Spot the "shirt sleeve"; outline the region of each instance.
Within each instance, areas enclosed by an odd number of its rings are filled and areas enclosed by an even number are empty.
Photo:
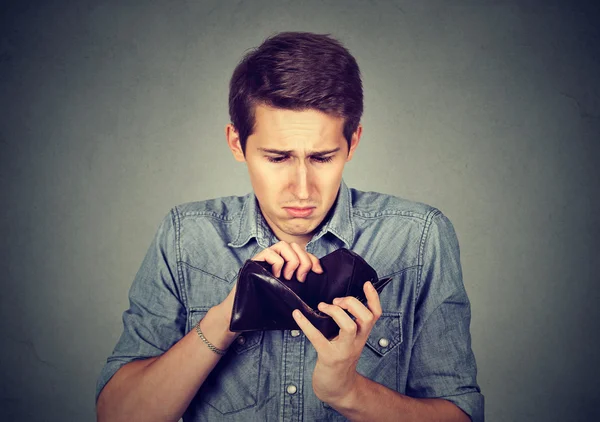
[[[470,303],[463,284],[458,241],[452,223],[440,212],[436,209],[427,221],[425,230],[424,245],[422,249],[422,271],[419,280],[415,317],[415,338],[412,350],[406,393],[411,397],[426,398],[440,398],[452,402],[470,416],[472,422],[482,422],[484,418],[484,399],[476,380],[477,369],[474,355],[471,348],[470,323]]]
[[[96,389],[96,400],[106,384],[121,366],[134,360],[154,357],[163,353],[183,337],[186,323],[186,312],[177,281],[177,258],[176,229],[175,220],[178,216],[173,209],[162,221],[129,290],[129,308],[123,314],[123,331],[111,355],[108,359],[99,376]]]

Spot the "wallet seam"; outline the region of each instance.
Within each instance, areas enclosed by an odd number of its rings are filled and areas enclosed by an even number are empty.
[[[277,277],[276,277],[271,273],[263,267],[259,265],[260,269],[264,271],[264,275],[277,279],[283,287],[291,292],[296,296],[297,296],[301,303],[305,305],[306,307],[307,308],[314,312],[314,313],[317,317],[328,316],[317,309],[316,310],[314,309],[310,306],[298,295],[288,286],[284,283]],[[237,295],[237,291],[236,291],[236,297]]]

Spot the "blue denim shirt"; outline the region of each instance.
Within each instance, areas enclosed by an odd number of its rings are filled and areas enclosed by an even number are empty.
[[[350,189],[342,182],[334,208],[307,245],[306,250],[319,258],[342,247],[355,251],[374,267],[380,277],[394,277],[380,295],[383,312],[372,331],[357,366],[359,373],[400,393],[419,398],[442,398],[453,402],[476,421],[483,421],[483,399],[476,381],[476,366],[470,339],[470,304],[463,284],[457,239],[452,224],[438,209],[385,194]],[[96,396],[119,368],[130,361],[160,355],[190,331],[209,309],[223,301],[234,285],[238,271],[245,261],[278,241],[261,214],[254,193],[241,197],[227,197],[175,206],[162,222],[129,291],[130,308],[123,314],[124,331],[99,377]],[[210,374],[184,414],[184,421],[226,420],[231,421],[338,421],[346,418],[315,396],[311,386],[317,355],[309,340],[299,331],[267,331],[245,333],[237,339]]]

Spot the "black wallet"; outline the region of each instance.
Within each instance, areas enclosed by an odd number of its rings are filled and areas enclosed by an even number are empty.
[[[264,330],[288,330],[299,329],[291,314],[294,309],[299,309],[309,321],[329,339],[335,337],[339,332],[339,327],[331,317],[319,311],[317,307],[320,302],[331,303],[335,297],[353,296],[366,305],[363,286],[366,281],[370,281],[379,294],[392,278],[387,278],[379,280],[375,270],[359,255],[345,248],[341,248],[323,257],[319,261],[324,271],[321,275],[309,270],[304,282],[299,282],[294,275],[290,281],[282,277],[278,278],[271,273],[271,265],[265,262],[248,260],[239,271],[237,285],[230,325],[230,331],[237,332]]]

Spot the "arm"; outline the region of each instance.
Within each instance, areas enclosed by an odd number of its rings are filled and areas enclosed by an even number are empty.
[[[178,421],[185,411],[201,386],[220,359],[219,355],[207,348],[194,329],[184,335],[186,315],[176,279],[177,269],[174,262],[175,238],[172,219],[165,218],[137,274],[130,291],[130,308],[123,316],[124,332],[100,378],[97,405],[97,421]],[[308,271],[322,272],[318,259],[302,250],[298,245],[281,242],[262,251],[251,259],[272,264],[273,273],[279,276],[282,272],[289,280],[296,270],[299,278],[303,282]],[[219,349],[226,349],[237,335],[228,330],[235,294],[235,286],[222,303],[210,309],[199,324],[206,338]]]
[[[313,388],[318,398],[330,405],[351,421],[396,421],[469,422],[470,418],[454,404],[442,399],[424,399],[413,398],[403,395],[365,377],[356,372],[356,366],[369,334],[382,312],[377,292],[368,281],[363,287],[368,301],[368,309],[354,297],[336,298],[331,305],[320,302],[319,310],[331,316],[340,327],[340,334],[330,342],[297,310],[293,312],[293,317],[317,351],[318,359],[313,375]],[[348,311],[356,318],[354,322],[344,309]]]
[[[344,398],[339,401],[328,403],[351,421],[370,421],[375,420],[382,421],[425,422],[429,421],[444,422],[469,422],[470,418],[454,404],[443,399],[419,399],[403,395],[365,377],[359,374],[353,390]]]
[[[158,357],[136,360],[121,367],[106,385],[98,399],[97,408],[98,421],[178,421],[187,408],[199,388],[221,357],[212,351],[201,341],[196,332],[192,330],[166,352]],[[237,334],[228,331],[228,321],[219,306],[211,309],[202,320],[200,326],[206,338],[218,348],[227,349]]]
[[[313,389],[318,397],[351,420],[462,421],[483,421],[483,399],[476,382],[476,368],[470,340],[470,306],[462,281],[458,244],[452,224],[438,211],[430,216],[426,243],[421,253],[422,269],[416,301],[414,332],[406,394],[402,395],[356,373],[356,365],[373,326],[381,314],[381,307],[377,293],[365,282],[365,292],[368,309],[355,298],[334,299],[333,304],[320,304],[319,309],[333,318],[340,327],[340,335],[329,343],[298,311],[293,315],[317,351],[318,357],[313,377]],[[354,322],[344,311],[345,309],[356,318]]]
[[[99,379],[97,402],[97,421],[178,421],[202,384],[221,357],[209,349],[193,329],[185,335],[187,313],[180,289],[176,260],[177,253],[176,212],[172,211],[162,222],[135,277],[129,292],[130,307],[123,315],[123,332]],[[199,325],[207,339],[220,349],[226,349],[237,336],[228,329],[235,290],[235,286],[225,300],[208,311]]]

